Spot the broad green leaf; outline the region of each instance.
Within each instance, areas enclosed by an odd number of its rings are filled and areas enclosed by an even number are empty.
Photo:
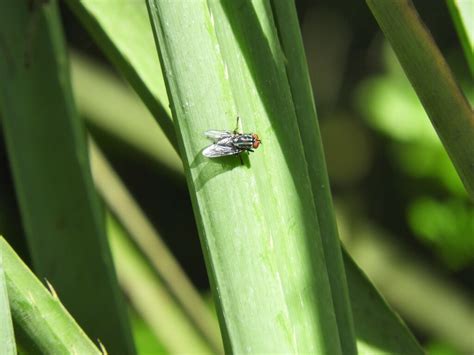
[[[177,128],[181,154],[184,161],[194,209],[220,315],[226,349],[230,352],[318,352],[336,354],[341,352],[338,332],[316,211],[284,62],[269,3],[265,1],[238,3],[231,1],[160,2],[151,0],[148,4]],[[244,131],[261,133],[264,145],[250,156],[244,155],[244,165],[235,156],[213,161],[202,157],[202,149],[208,144],[201,133],[209,129],[232,129],[237,115],[241,117]]]

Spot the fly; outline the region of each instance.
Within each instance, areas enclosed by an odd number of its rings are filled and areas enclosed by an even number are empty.
[[[252,152],[260,146],[261,141],[256,133],[240,133],[237,131],[239,119],[237,116],[237,128],[233,131],[209,130],[204,133],[206,137],[213,141],[213,144],[204,149],[202,153],[205,157],[212,158],[241,154],[243,152]]]

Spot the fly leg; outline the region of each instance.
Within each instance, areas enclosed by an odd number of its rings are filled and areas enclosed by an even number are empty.
[[[237,116],[236,121],[236,127],[233,132],[235,134],[239,134],[239,130],[238,132],[239,126],[239,122],[240,118],[241,117]]]

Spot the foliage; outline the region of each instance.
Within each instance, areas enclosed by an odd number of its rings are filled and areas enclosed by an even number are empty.
[[[392,142],[389,152],[397,169],[401,169],[413,179],[422,179],[428,184],[434,185],[440,193],[438,199],[430,195],[431,188],[423,190],[411,198],[406,210],[407,220],[414,234],[437,252],[450,268],[458,269],[468,265],[474,261],[474,244],[472,236],[474,211],[464,188],[451,162],[416,95],[391,50],[385,45],[384,56],[385,73],[368,79],[360,85],[356,98],[358,108],[372,127],[390,138]],[[474,92],[470,86],[466,86],[466,93],[469,99],[474,97]]]
[[[474,264],[474,247],[470,233],[474,228],[474,210],[465,189],[472,192],[469,167],[472,138],[470,109],[443,58],[409,0],[392,1],[366,0],[403,66],[403,71],[387,45],[382,48],[384,72],[374,75],[380,48],[371,41],[376,32],[363,2],[330,3],[337,11],[325,13],[324,5],[279,0],[225,1],[66,1],[74,16],[60,3],[69,43],[76,47],[85,30],[130,86],[74,50],[69,69],[56,0],[0,0],[0,106],[1,112],[0,187],[0,231],[41,278],[47,275],[48,293],[2,238],[0,246],[1,353],[15,336],[18,352],[99,352],[91,340],[99,337],[109,352],[134,353],[126,313],[130,313],[138,353],[221,353],[220,334],[227,352],[307,352],[355,354],[422,354],[422,348],[392,307],[407,320],[430,353],[473,352],[474,342],[468,335],[474,324],[465,276]],[[201,156],[202,149],[211,143],[201,134],[208,129],[232,130],[239,115],[241,131],[258,133],[264,143],[250,155],[209,160]],[[468,25],[469,11],[462,0],[447,0],[468,64],[472,65],[472,32]],[[201,299],[207,279],[196,277],[198,232],[216,306],[215,315]],[[72,70],[74,95],[86,125],[105,155],[93,144],[90,153],[93,178],[104,205],[94,192],[83,124],[78,118],[68,78]],[[474,97],[462,67],[450,60],[468,99]],[[336,205],[334,209],[325,160],[334,174]],[[133,312],[128,312],[117,291],[117,278]],[[305,34],[310,26],[320,37],[305,36],[305,55],[299,21]],[[429,29],[448,34],[445,22]],[[59,301],[63,302],[87,333],[89,339]],[[102,59],[86,40],[86,52]],[[196,227],[184,185],[186,176]],[[349,254],[339,246],[338,227]],[[184,264],[195,285],[187,279],[179,264]],[[312,87],[317,100],[321,119],[316,116]],[[355,90],[357,114],[350,105]],[[16,329],[13,336],[9,309]],[[364,277],[367,272],[377,289]],[[326,144],[324,151],[319,126]]]

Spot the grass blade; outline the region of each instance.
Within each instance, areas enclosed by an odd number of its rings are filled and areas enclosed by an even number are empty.
[[[65,354],[69,353],[86,354],[101,354],[62,305],[55,293],[51,295],[15,253],[4,239],[0,236],[0,252],[3,258],[7,287],[12,315],[14,321],[17,338],[21,348],[29,353],[45,353]]]
[[[69,80],[66,54],[56,1],[27,1],[1,0],[0,6],[0,95],[3,127],[24,227],[35,270],[40,277],[46,277],[54,286],[65,305],[91,337],[101,339],[109,350],[115,353],[134,353],[133,345],[123,302],[116,279],[106,237],[99,204],[94,188],[89,168],[84,134],[74,107]]]
[[[474,3],[470,0],[446,0],[448,6],[451,12],[454,24],[457,30],[460,41],[464,51],[465,57],[471,72],[471,75],[474,75]]]
[[[6,355],[12,355],[17,354],[14,334],[7,289],[7,285],[6,281],[3,258],[3,253],[0,249],[0,353]],[[1,235],[0,238],[4,238]]]
[[[201,239],[219,313],[227,352],[305,352],[340,353],[340,344],[314,204],[286,74],[268,2],[244,3],[236,4],[230,1],[163,2],[150,0],[148,4],[165,75],[172,109],[178,129],[178,137]],[[234,157],[213,161],[204,159],[200,152],[208,144],[201,133],[209,129],[233,129],[236,115],[241,115],[245,130],[261,133],[264,140],[264,147],[250,157],[244,156],[245,166]]]
[[[407,76],[414,88],[446,150],[450,157],[470,197],[474,200],[474,114],[469,104],[457,85],[447,64],[430,34],[421,20],[411,0],[390,1],[382,0],[366,0],[373,14],[393,48]]]
[[[354,327],[349,299],[348,289],[335,217],[325,159],[308,69],[294,1],[282,0],[273,0],[272,3],[282,46],[286,59],[286,68],[302,141],[313,193],[324,248],[326,263],[328,267],[329,277],[339,332],[341,339],[341,346],[343,354],[356,354],[357,352]]]

